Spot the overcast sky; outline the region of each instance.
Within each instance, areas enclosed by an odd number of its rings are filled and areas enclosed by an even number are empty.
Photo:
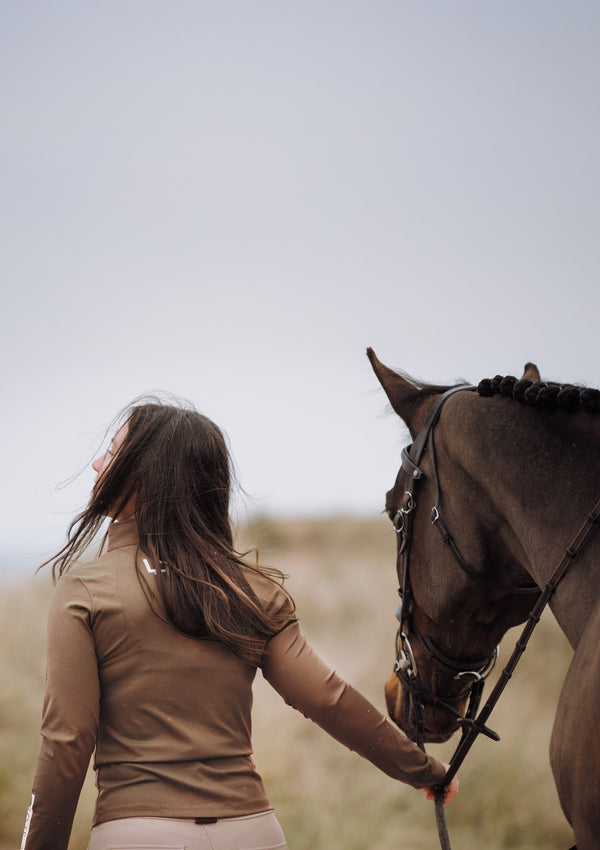
[[[44,551],[60,543],[70,516],[85,503],[94,476],[89,470],[63,490],[55,486],[87,465],[115,412],[140,393],[161,389],[189,398],[228,433],[250,513],[377,513],[394,478],[405,434],[387,408],[363,351],[370,344],[384,362],[435,382],[517,373],[532,359],[546,378],[600,384],[598,271],[599,267],[600,4],[594,2],[351,0],[244,0],[4,1],[0,2],[2,345],[4,414],[2,418],[1,552]]]

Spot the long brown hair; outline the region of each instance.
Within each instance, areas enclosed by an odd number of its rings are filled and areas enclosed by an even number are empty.
[[[253,571],[274,582],[282,584],[283,574],[275,569],[247,564],[234,549],[229,510],[232,476],[231,461],[224,435],[215,423],[192,408],[163,403],[155,399],[145,403],[136,402],[116,418],[114,427],[123,422],[127,427],[125,437],[107,469],[99,476],[86,509],[71,522],[66,545],[48,563],[52,563],[55,579],[71,567],[96,535],[106,515],[119,516],[127,504],[134,504],[140,549],[155,567],[158,592],[166,618],[181,632],[192,637],[204,637],[224,642],[249,663],[257,664],[265,639],[276,633],[293,617],[294,606],[290,597],[282,613],[269,613],[262,606],[247,577]],[[138,568],[138,575],[154,613],[156,596],[143,573]]]

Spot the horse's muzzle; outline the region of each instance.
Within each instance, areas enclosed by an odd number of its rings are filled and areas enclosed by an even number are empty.
[[[425,743],[442,743],[450,739],[453,734],[460,728],[457,719],[457,715],[462,716],[466,709],[468,696],[466,696],[459,702],[454,702],[451,710],[442,704],[436,705],[423,705],[421,712],[424,724],[423,731],[423,739]],[[387,708],[389,716],[405,733],[412,740],[417,739],[417,716],[408,691],[403,686],[393,670],[385,686],[385,695]]]

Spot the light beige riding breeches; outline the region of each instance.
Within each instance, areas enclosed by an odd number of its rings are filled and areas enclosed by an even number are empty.
[[[287,844],[281,826],[271,810],[246,816],[222,819],[212,823],[196,823],[194,819],[138,818],[128,818],[108,821],[93,828],[87,850],[287,850]]]

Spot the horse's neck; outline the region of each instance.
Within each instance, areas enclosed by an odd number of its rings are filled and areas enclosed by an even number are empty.
[[[579,531],[600,496],[600,471],[597,463],[590,463],[590,436],[582,426],[590,423],[582,421],[583,415],[570,417],[573,423],[571,438],[548,442],[546,449],[540,446],[527,466],[527,481],[524,483],[521,472],[521,491],[514,493],[510,510],[512,522],[528,558],[530,570],[536,582],[543,587],[553,575],[568,547],[572,546]],[[576,646],[588,620],[600,597],[600,527],[593,529],[585,545],[569,565],[549,604],[559,624],[572,645]]]
[[[600,496],[600,453],[594,451],[600,437],[600,418],[583,413],[570,415],[554,414],[552,420],[539,411],[513,410],[507,405],[509,418],[502,422],[490,422],[489,434],[494,442],[482,447],[479,461],[489,471],[491,465],[494,470],[489,493],[495,509],[508,521],[525,556],[523,565],[542,588],[548,581]],[[598,522],[580,553],[572,562],[554,594],[550,604],[556,619],[572,645],[576,645],[590,615],[600,599],[600,522]]]
[[[530,553],[531,573],[537,584],[543,588],[549,580],[553,578],[558,567],[563,567],[566,558],[566,568],[550,600],[550,606],[561,628],[572,645],[576,647],[594,609],[600,604],[600,520],[590,528],[587,518],[598,499],[591,501],[576,514],[569,511],[567,521],[554,531],[551,523],[545,527],[539,523],[533,528],[536,518],[531,516],[532,530],[525,529],[521,534],[529,536],[528,549]],[[588,535],[580,548],[575,544],[588,529]],[[567,550],[575,551],[575,557],[568,557]]]

